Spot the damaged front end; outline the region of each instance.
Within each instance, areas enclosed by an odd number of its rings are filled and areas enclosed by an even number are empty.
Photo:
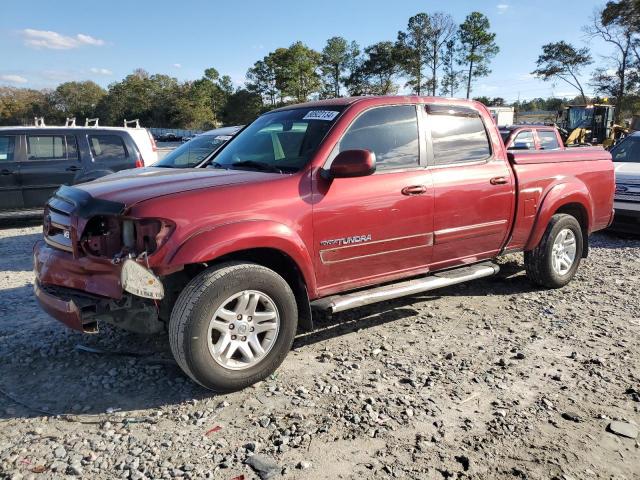
[[[149,256],[159,250],[174,230],[174,224],[164,219],[137,219],[126,216],[126,205],[95,198],[81,188],[62,186],[49,201],[45,209],[43,230],[45,242],[38,242],[34,248],[35,294],[43,310],[70,327],[85,332],[96,332],[99,320],[139,333],[155,333],[165,328],[159,314],[161,309],[159,303],[165,295],[162,279],[155,274],[149,265]]]

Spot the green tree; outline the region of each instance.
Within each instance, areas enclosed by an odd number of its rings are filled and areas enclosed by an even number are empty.
[[[248,71],[246,76],[247,80],[246,84],[247,90],[258,94],[273,107],[276,106],[279,93],[275,68],[271,57],[267,56],[262,60],[257,61]]]
[[[45,90],[39,90],[9,87],[0,87],[0,125],[32,125],[34,121],[34,117],[43,117],[48,118],[52,111],[49,92]]]
[[[360,59],[358,65],[354,67],[347,81],[347,87],[351,95],[387,95],[396,93],[398,88],[394,80],[400,71],[398,57],[398,51],[393,42],[386,41],[377,43],[366,48],[364,57]]]
[[[455,36],[457,31],[457,27],[451,15],[440,12],[436,12],[430,16],[430,28],[427,40],[428,48],[428,65],[431,75],[429,85],[432,97],[436,95],[438,84],[438,72],[446,63],[449,43]]]
[[[471,88],[472,82],[474,78],[480,78],[489,75],[491,72],[488,65],[492,58],[499,52],[499,48],[495,42],[496,34],[489,31],[490,27],[490,23],[487,17],[479,12],[472,12],[459,27],[459,36],[460,46],[458,62],[462,65],[466,65],[466,75],[467,85],[466,98],[470,98]]]
[[[456,69],[457,39],[456,37],[452,37],[445,44],[442,58],[443,68],[440,93],[445,96],[449,96],[454,97],[456,91],[460,88],[461,82],[461,77],[462,73]]]
[[[330,97],[340,97],[345,75],[355,59],[359,56],[360,50],[358,45],[355,41],[350,43],[342,37],[337,36],[329,39],[322,52],[321,69],[324,78],[325,88],[325,96]]]
[[[179,85],[176,93],[177,95],[173,102],[174,105],[172,123],[180,128],[199,129],[210,129],[215,127],[217,123],[212,107],[211,98],[211,90],[201,79],[193,82],[189,82]]]
[[[276,50],[274,58],[276,75],[276,83],[281,91],[283,97],[291,97],[297,102],[306,102],[311,94],[320,92],[322,84],[318,71],[321,60],[321,54],[298,41],[293,44],[287,49],[280,49]]]
[[[406,85],[410,87],[415,94],[419,95],[430,86],[424,74],[424,69],[429,63],[429,36],[431,29],[431,23],[429,15],[425,13],[419,13],[409,19],[406,31],[402,31],[398,32],[396,47],[397,53],[401,68],[408,78]]]
[[[107,95],[102,98],[98,107],[101,119],[108,124],[120,124],[125,119],[132,119],[139,118],[144,126],[153,126],[172,127],[176,126],[176,103],[180,96],[180,85],[175,78],[161,74],[150,75],[144,70],[138,69],[121,81],[113,83],[109,86]]]
[[[473,100],[477,101],[484,104],[486,106],[492,106],[491,104],[491,100],[489,97],[485,96],[481,96],[479,97],[474,97]]]
[[[537,68],[531,73],[544,81],[559,79],[578,90],[585,103],[586,99],[585,93],[579,78],[581,70],[593,62],[592,58],[589,52],[588,48],[575,48],[572,44],[562,41],[542,45],[542,53],[538,58],[536,62]]]
[[[617,2],[608,2],[605,7],[595,13],[589,26],[585,27],[585,32],[592,38],[599,38],[603,40],[613,48],[613,53],[609,58],[613,68],[600,67],[594,71],[590,83],[598,94],[614,97],[616,106],[615,117],[616,122],[620,121],[625,104],[626,98],[633,89],[638,87],[637,64],[640,60],[637,49],[640,42],[638,35],[639,29],[638,2],[627,0],[622,0]],[[611,74],[612,69],[615,73]]]
[[[262,113],[263,107],[262,98],[260,94],[244,89],[239,89],[230,95],[222,113],[222,120],[225,125],[244,125],[250,123]]]
[[[60,84],[51,94],[51,102],[55,110],[60,113],[62,117],[75,117],[80,121],[88,117],[94,117],[99,103],[106,94],[105,90],[93,81],[83,81],[81,82],[71,81]]]

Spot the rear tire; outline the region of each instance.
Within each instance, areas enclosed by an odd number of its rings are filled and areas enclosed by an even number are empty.
[[[208,389],[219,392],[227,392],[239,390],[266,378],[281,364],[291,348],[297,328],[298,314],[294,294],[285,280],[275,272],[260,265],[249,263],[227,263],[204,271],[189,282],[179,296],[172,311],[169,326],[169,339],[172,352],[181,369],[196,382]]]
[[[551,219],[541,240],[537,247],[530,251],[525,252],[525,266],[527,275],[532,282],[547,288],[560,288],[569,283],[573,278],[582,258],[583,246],[583,239],[581,226],[574,216],[566,214],[554,214]]]

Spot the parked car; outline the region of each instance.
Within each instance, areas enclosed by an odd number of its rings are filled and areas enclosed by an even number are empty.
[[[191,140],[178,147],[159,161],[153,165],[153,167],[174,168],[191,168],[197,166],[217,151],[223,145],[233,137],[242,127],[234,126],[211,130],[196,136]]]
[[[182,140],[182,137],[177,135],[173,133],[163,133],[158,136],[157,139],[160,142],[178,142]]]
[[[568,284],[588,250],[588,235],[609,225],[613,215],[614,176],[610,153],[600,147],[508,153],[487,109],[478,102],[427,97],[346,97],[286,107],[264,114],[229,141],[201,168],[151,171],[148,175],[101,179],[78,187],[62,187],[49,203],[45,216],[44,239],[34,247],[35,295],[43,309],[76,331],[95,332],[102,321],[135,331],[153,332],[168,328],[171,350],[183,371],[201,385],[220,392],[243,388],[270,375],[286,357],[298,328],[312,329],[311,308],[336,312],[492,275],[500,269],[492,260],[504,252],[524,251],[527,275],[535,284],[552,289]]]
[[[500,134],[507,150],[555,150],[565,148],[560,134],[556,127],[543,125],[525,125],[514,125],[499,127]]]
[[[640,132],[634,132],[618,143],[610,151],[614,163],[616,187],[614,204],[615,212],[614,222],[611,227],[614,230],[625,233],[640,234]]]
[[[127,127],[123,128],[119,127],[100,127],[106,130],[117,131],[121,131],[129,134],[134,141],[142,157],[143,165],[150,165],[158,161],[158,152],[157,145],[154,138],[148,129],[141,127]]]
[[[0,211],[5,211],[42,209],[49,198],[62,185],[73,185],[89,181],[122,170],[143,166],[144,158],[134,139],[138,136],[132,132],[138,129],[90,127],[0,127]]]

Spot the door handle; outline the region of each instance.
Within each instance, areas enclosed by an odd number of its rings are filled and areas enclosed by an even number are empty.
[[[410,186],[404,187],[401,191],[402,194],[407,196],[418,195],[425,193],[427,191],[427,187],[423,185],[413,185],[415,186]]]
[[[66,167],[66,171],[70,171],[74,172],[80,170],[81,168],[82,167],[75,166],[71,166],[67,168]]]
[[[9,175],[13,174],[13,172],[7,169],[2,169],[0,172],[1,175]]]
[[[509,183],[507,177],[501,176],[499,177],[494,177],[490,179],[491,186],[492,185],[501,185]]]

